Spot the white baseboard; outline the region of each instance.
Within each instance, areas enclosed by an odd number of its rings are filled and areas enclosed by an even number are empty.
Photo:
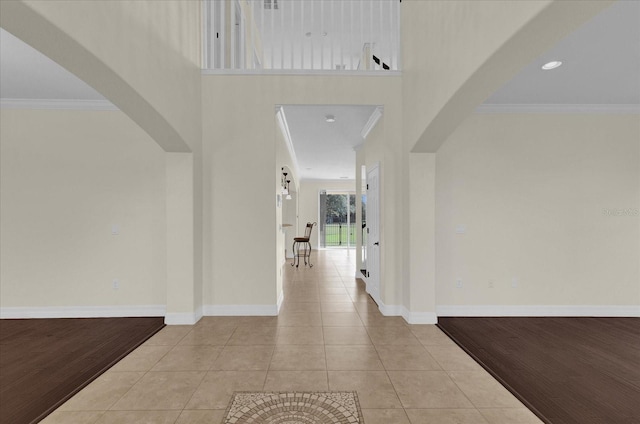
[[[387,305],[380,301],[378,304],[380,312],[384,315],[387,316],[402,316],[402,308],[404,308],[400,305]]]
[[[279,307],[276,303],[272,305],[205,305],[203,309],[204,316],[278,316]]]
[[[530,316],[534,317],[553,316],[598,317],[640,317],[640,306],[636,305],[441,305],[436,307],[437,316],[493,316],[497,317],[510,316]]]
[[[402,305],[385,305],[382,301],[379,305],[380,312],[386,316],[402,316],[408,324],[437,324],[437,316],[435,312],[412,312]]]
[[[165,316],[166,309],[164,305],[128,305],[124,306],[116,305],[111,305],[107,306],[68,306],[34,307],[0,307],[0,318],[5,319],[52,318],[98,318],[121,317],[140,317]]]
[[[166,313],[165,318],[165,325],[193,325],[197,323],[201,319],[203,315],[203,311],[201,307],[192,313],[187,312],[185,313],[174,313],[170,312]]]
[[[405,320],[410,324],[437,324],[437,314],[434,312],[410,312],[407,308],[403,307],[402,315]]]
[[[277,308],[277,313],[278,315],[280,311],[284,300],[284,290],[281,290],[278,297]]]

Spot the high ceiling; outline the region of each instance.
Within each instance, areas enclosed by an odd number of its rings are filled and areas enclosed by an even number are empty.
[[[103,96],[83,81],[49,58],[6,31],[0,28],[0,99],[33,99],[56,100],[104,100]]]
[[[527,66],[517,75],[486,100],[486,104],[563,104],[567,105],[640,104],[640,1],[623,0],[615,3],[562,40]],[[548,71],[542,71],[541,66],[548,62],[557,60],[564,62],[561,67]]]
[[[486,100],[485,105],[613,105],[640,105],[640,0],[626,0],[616,2],[535,60]],[[306,179],[338,179],[342,177],[355,178],[353,146],[362,143],[361,132],[376,106],[284,106],[302,177]],[[105,100],[99,93],[48,58],[5,31],[0,29],[0,95],[1,99],[88,100]],[[550,60],[561,60],[564,66],[550,71],[544,71],[539,68]],[[327,114],[335,115],[337,122],[330,124],[324,121]]]

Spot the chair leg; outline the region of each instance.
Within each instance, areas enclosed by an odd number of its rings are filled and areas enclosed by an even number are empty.
[[[293,263],[292,261],[291,266],[294,266],[296,263],[297,254],[296,251],[296,242],[294,241],[292,245],[292,252],[294,257],[293,258]]]
[[[313,263],[312,265],[310,260],[311,252],[312,248],[310,242],[306,243],[308,244],[308,248],[309,266],[310,268],[313,267]]]

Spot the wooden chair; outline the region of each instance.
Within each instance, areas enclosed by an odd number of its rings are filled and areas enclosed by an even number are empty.
[[[293,263],[291,263],[291,266],[296,266],[296,269],[299,265],[299,259],[301,255],[304,259],[305,265],[313,266],[310,261],[311,248],[310,239],[312,233],[313,227],[318,224],[315,222],[308,222],[305,228],[305,232],[304,236],[300,237],[295,237],[294,240],[292,250],[294,257]]]

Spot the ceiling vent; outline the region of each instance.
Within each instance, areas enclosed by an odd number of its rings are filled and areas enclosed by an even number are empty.
[[[278,0],[264,0],[264,9],[271,10],[277,10],[279,9],[278,4]]]

